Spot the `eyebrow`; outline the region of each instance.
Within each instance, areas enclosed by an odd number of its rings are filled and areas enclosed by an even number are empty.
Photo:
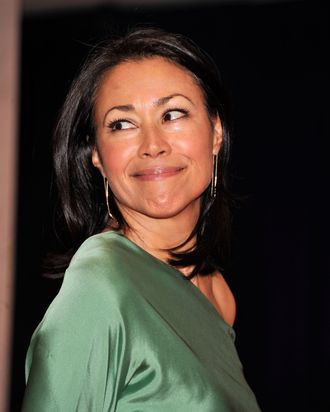
[[[169,102],[172,98],[180,96],[186,99],[192,104],[194,105],[194,104],[191,99],[184,95],[179,93],[175,93],[168,96],[162,97],[156,100],[153,104],[153,106],[158,107],[164,105]],[[116,110],[127,112],[134,111],[135,109],[134,105],[130,104],[127,104],[123,105],[119,105],[111,107],[105,114],[104,117],[104,121],[106,117],[111,111]]]
[[[179,93],[176,93],[165,97],[159,98],[154,104],[154,106],[161,106],[165,104],[170,100],[175,97],[180,96],[186,99],[191,103],[194,104],[191,99],[184,95]]]

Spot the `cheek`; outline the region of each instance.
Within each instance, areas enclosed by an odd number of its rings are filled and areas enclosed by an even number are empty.
[[[209,168],[209,164],[212,163],[212,158],[213,146],[212,137],[211,133],[209,129],[205,130],[205,128],[196,128],[190,131],[183,140],[177,139],[176,144],[179,150],[189,158],[193,161],[200,165],[201,168],[208,170]]]
[[[117,144],[108,144],[101,149],[102,154],[103,166],[105,172],[110,182],[114,180],[124,173],[131,157],[131,151],[129,147],[123,147],[123,145]]]

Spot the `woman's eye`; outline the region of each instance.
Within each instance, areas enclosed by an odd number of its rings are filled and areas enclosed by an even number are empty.
[[[134,125],[128,121],[118,119],[120,120],[117,120],[110,122],[108,126],[112,131],[116,131],[129,129],[134,128]]]
[[[180,118],[184,117],[189,113],[185,110],[181,109],[176,109],[167,112],[164,114],[163,119],[165,121],[171,121],[176,120]]]

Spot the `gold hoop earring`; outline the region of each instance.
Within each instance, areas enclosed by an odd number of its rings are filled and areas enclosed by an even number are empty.
[[[109,204],[109,188],[108,181],[106,177],[104,177],[104,185],[105,193],[106,203],[108,211],[109,217],[112,219],[114,219],[114,216],[111,214]]]
[[[211,184],[211,189],[210,193],[212,198],[215,199],[217,194],[217,183],[218,165],[218,155],[216,154],[217,155],[213,155],[212,175]]]

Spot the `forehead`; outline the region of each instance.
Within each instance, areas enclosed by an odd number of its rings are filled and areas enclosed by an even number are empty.
[[[176,63],[162,57],[157,56],[153,57],[126,61],[119,64],[105,73],[98,89],[96,100],[98,101],[106,97],[111,98],[136,98],[143,95],[147,97],[148,94],[168,94],[182,92],[190,93],[196,97],[203,99],[203,91],[199,85],[196,77],[188,70]]]

